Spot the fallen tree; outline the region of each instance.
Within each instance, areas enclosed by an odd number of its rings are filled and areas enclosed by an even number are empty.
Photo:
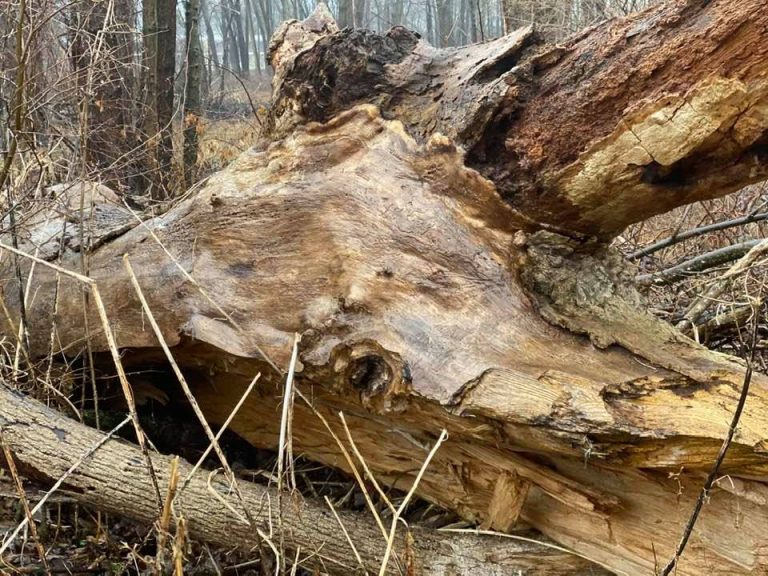
[[[277,546],[280,540],[297,555],[304,567],[315,567],[330,574],[350,574],[360,570],[378,574],[387,542],[372,518],[342,511],[334,512],[325,505],[300,497],[278,498],[276,491],[256,484],[241,483],[241,501],[227,479],[199,470],[193,475],[192,466],[181,462],[176,471],[178,478],[174,508],[175,517],[184,519],[186,529],[191,536],[229,548],[235,545],[247,550]],[[152,483],[139,450],[121,440],[107,440],[103,434],[67,418],[0,385],[0,420],[4,440],[12,450],[16,463],[35,478],[52,482],[64,477],[61,489],[73,494],[77,501],[152,525],[160,516]],[[416,529],[410,535],[402,528],[397,531],[394,546],[398,560],[391,563],[388,575],[409,571],[440,575],[481,571],[490,558],[499,569],[533,575],[604,574],[602,570],[575,555],[535,543]],[[172,466],[170,457],[153,454],[153,461],[163,493],[167,495]],[[75,462],[82,462],[70,476],[67,472]],[[248,508],[253,524],[243,514],[244,506]],[[275,532],[282,530],[282,540]]]
[[[744,378],[741,362],[706,350],[646,312],[632,282],[634,272],[607,242],[627,225],[689,202],[722,195],[766,176],[768,15],[759,0],[675,0],[628,18],[606,22],[556,47],[541,46],[530,29],[485,44],[438,51],[399,27],[384,35],[337,28],[321,7],[308,21],[286,23],[273,39],[274,103],[264,141],[165,214],[105,240],[88,255],[90,276],[100,289],[126,368],[171,372],[130,280],[122,256],[130,261],[168,345],[208,419],[222,423],[256,372],[265,373],[257,394],[239,412],[231,427],[257,447],[278,446],[282,390],[295,333],[302,336],[295,384],[313,403],[293,407],[293,450],[332,467],[348,468],[318,411],[341,436],[340,411],[376,479],[407,490],[442,428],[449,432],[419,484],[417,494],[495,530],[509,530],[521,518],[548,536],[619,574],[650,574],[672,556],[699,490],[726,435]],[[768,519],[768,380],[754,376],[747,411],[676,573],[762,574],[768,566],[764,528]],[[82,284],[29,260],[22,263],[29,299],[24,308],[30,358],[78,354],[88,338],[96,352],[108,349],[95,309],[82,310]],[[29,253],[63,243],[50,218],[22,244]],[[17,329],[21,304],[9,253],[5,252],[5,302]],[[79,255],[69,250],[59,256],[61,265],[75,270]],[[66,233],[76,237],[78,224],[69,223]],[[105,213],[131,214],[112,205]],[[181,398],[164,379],[167,394]],[[108,355],[96,357],[107,370]]]

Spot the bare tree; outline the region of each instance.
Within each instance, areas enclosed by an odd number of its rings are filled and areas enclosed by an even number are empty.
[[[193,183],[198,152],[198,128],[201,118],[202,110],[201,91],[203,66],[202,57],[202,50],[199,31],[199,17],[201,0],[185,0],[185,20],[187,49],[185,98],[184,103],[184,172],[186,185],[189,186]]]
[[[157,23],[156,44],[157,49],[154,61],[157,83],[156,106],[159,137],[158,156],[159,172],[163,180],[162,195],[171,195],[175,189],[173,174],[173,131],[175,91],[176,59],[176,0],[154,0],[156,4]]]
[[[70,38],[70,58],[79,90],[80,102],[81,144],[85,173],[98,168],[100,180],[119,188],[128,189],[129,185],[126,179],[126,154],[136,146],[131,118],[134,96],[133,92],[133,62],[134,50],[132,41],[131,26],[133,19],[133,5],[130,1],[99,2],[88,0],[80,0],[72,5],[69,34]]]

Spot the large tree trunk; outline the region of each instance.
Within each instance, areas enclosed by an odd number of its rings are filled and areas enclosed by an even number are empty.
[[[184,176],[187,186],[191,186],[195,180],[198,152],[198,130],[202,113],[202,89],[203,55],[199,28],[200,0],[185,0],[185,22],[186,32],[185,37],[187,49],[186,66],[185,98],[184,102],[183,159]]]
[[[386,484],[407,489],[442,428],[450,432],[419,484],[418,494],[489,528],[508,531],[519,518],[617,573],[648,574],[672,555],[700,487],[726,434],[744,377],[741,363],[702,348],[644,311],[627,265],[605,242],[627,225],[682,204],[723,194],[765,176],[768,87],[763,61],[768,50],[768,13],[760,0],[676,1],[595,28],[556,48],[542,47],[528,28],[487,44],[459,49],[434,50],[400,27],[383,36],[358,30],[339,30],[322,7],[304,23],[283,24],[271,44],[275,97],[268,129],[275,142],[255,148],[169,212],[104,244],[91,255],[90,264],[129,369],[168,371],[167,363],[127,277],[121,257],[130,259],[170,347],[210,420],[223,422],[255,372],[265,372],[258,399],[246,403],[231,426],[258,447],[277,446],[282,385],[295,333],[301,335],[297,385],[339,433],[341,410],[372,472]],[[712,491],[677,574],[764,574],[768,568],[765,532],[768,518],[768,378],[755,375],[748,404],[716,489]],[[334,440],[308,404],[297,402],[293,417],[293,450],[328,465],[347,468]],[[49,353],[56,273],[37,264],[27,311],[31,352],[35,357]],[[62,276],[55,322],[57,350],[75,356],[84,336],[79,285]],[[6,304],[18,310],[11,272],[6,272]],[[93,347],[106,350],[103,334],[95,334]]]
[[[68,30],[71,62],[79,93],[80,105],[81,144],[83,159],[84,175],[98,172],[101,182],[118,189],[130,191],[138,163],[130,156],[137,145],[131,118],[133,110],[130,88],[133,84],[133,46],[131,26],[133,19],[133,5],[126,1],[117,1],[111,4],[82,0],[67,8],[71,13],[71,24]]]
[[[226,479],[204,470],[191,475],[192,467],[183,461],[178,468],[178,495],[174,505],[174,516],[183,519],[191,536],[229,548],[235,545],[247,549],[267,546],[261,538],[281,526],[285,546],[292,551],[300,550],[303,567],[314,567],[333,574],[348,575],[361,568],[370,573],[379,573],[387,541],[373,517],[341,511],[337,520],[326,505],[297,495],[277,496],[276,490],[240,481],[241,502]],[[0,383],[0,440],[12,449],[17,466],[39,480],[55,481],[64,477],[62,488],[79,502],[149,524],[157,520],[159,513],[154,487],[145,470],[141,451],[118,440],[108,440],[103,434],[68,419],[36,402],[24,399]],[[602,576],[605,571],[572,554],[549,547],[519,540],[508,540],[419,529],[411,531],[401,527],[397,532],[387,574],[402,574],[403,570],[437,576],[458,574],[481,573],[488,558],[494,558],[496,567],[508,573],[530,576]],[[167,494],[172,458],[153,453],[152,457],[162,495]],[[82,462],[71,475],[67,472],[74,462]],[[0,455],[0,466],[6,466],[4,458]]]
[[[154,46],[156,50],[154,65],[155,69],[155,77],[157,85],[156,108],[159,136],[158,159],[161,184],[163,189],[158,192],[158,197],[162,198],[173,194],[176,190],[174,174],[174,158],[173,133],[175,89],[176,31],[176,0],[155,0],[157,33]]]

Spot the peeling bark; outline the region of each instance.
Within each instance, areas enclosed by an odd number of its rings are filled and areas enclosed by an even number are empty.
[[[307,120],[324,121],[355,103],[376,102],[384,116],[402,120],[411,134],[422,139],[439,130],[468,150],[467,164],[491,179],[507,202],[540,228],[546,226],[569,235],[612,237],[630,224],[690,202],[722,195],[767,176],[766,120],[768,109],[768,76],[764,64],[768,50],[768,14],[762,0],[670,0],[634,16],[609,20],[559,45],[546,48],[529,28],[488,43],[460,48],[435,49],[400,27],[383,36],[358,30],[315,37],[304,49],[273,63],[282,80],[275,85],[274,132],[278,136]]]

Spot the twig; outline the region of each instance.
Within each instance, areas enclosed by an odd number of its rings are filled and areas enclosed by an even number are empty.
[[[764,212],[757,214],[752,213],[742,217],[723,221],[699,227],[668,237],[636,251],[628,255],[626,259],[633,260],[644,257],[688,239],[709,233],[761,221],[768,219],[768,212]]]
[[[757,318],[754,319],[752,338],[747,359],[747,366],[739,399],[727,435],[722,444],[714,464],[708,475],[700,492],[693,510],[684,530],[674,556],[667,564],[661,572],[661,576],[668,576],[676,566],[686,547],[697,520],[710,491],[714,483],[719,476],[719,471],[735,434],[748,396],[752,375],[755,344],[757,337],[759,323]]]
[[[703,313],[710,305],[715,300],[720,297],[727,287],[730,279],[740,274],[749,269],[752,264],[768,252],[768,239],[764,239],[755,246],[737,262],[730,267],[723,275],[719,277],[711,287],[702,295],[698,296],[690,306],[684,316],[683,320],[676,325],[677,329],[684,330],[689,324],[694,325]]]
[[[756,239],[720,248],[695,257],[656,273],[641,275],[635,278],[637,283],[643,285],[662,285],[669,284],[682,279],[694,273],[701,272],[710,268],[736,260],[740,258],[759,245],[764,240]]]
[[[263,128],[263,124],[261,120],[258,115],[258,111],[252,99],[249,91],[240,77],[233,71],[229,68],[220,63],[213,63],[218,67],[223,70],[229,72],[238,82],[241,86],[246,95],[247,98],[254,116],[259,125],[259,126]]]
[[[393,517],[389,534],[387,541],[387,546],[381,566],[379,576],[385,576],[394,544],[397,525],[403,512],[404,512],[420,482],[430,462],[443,442],[448,438],[448,434],[447,430],[443,429],[438,439],[426,458],[409,491]]]

